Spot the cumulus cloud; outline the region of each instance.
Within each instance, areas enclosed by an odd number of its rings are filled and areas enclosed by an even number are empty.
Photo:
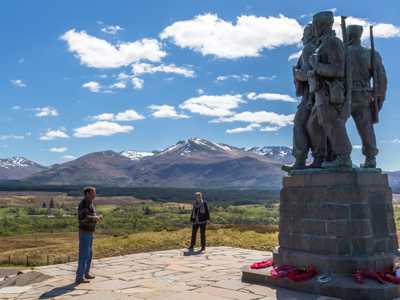
[[[302,34],[302,27],[297,20],[280,15],[277,17],[257,17],[253,15],[243,15],[237,18],[236,24],[222,19],[215,14],[203,14],[188,20],[176,22],[164,29],[160,35],[160,39],[170,39],[178,46],[184,48],[189,48],[204,55],[212,55],[219,58],[234,59],[242,57],[258,57],[263,49],[271,49],[282,46],[296,44],[301,40]]]
[[[68,149],[65,147],[51,147],[53,148],[49,148],[50,153],[51,152],[58,153],[62,153],[67,151]]]
[[[232,95],[227,94],[225,95],[201,95],[201,96],[188,99],[182,103],[179,107],[188,111],[202,115],[207,116],[220,117],[229,116],[233,114],[232,110],[237,108],[241,103],[245,102],[240,94]]]
[[[234,134],[246,132],[250,132],[257,128],[258,128],[262,125],[258,124],[249,124],[248,126],[244,127],[240,127],[226,130],[226,133],[230,134]]]
[[[40,139],[41,140],[52,140],[60,138],[69,138],[69,136],[65,131],[64,129],[52,130],[50,129],[46,132],[41,134]]]
[[[143,88],[144,84],[144,81],[142,79],[135,77],[134,76],[131,80],[133,87],[133,88],[138,90]]]
[[[258,100],[275,101],[279,101],[288,102],[297,103],[297,100],[289,95],[276,93],[265,93],[257,94],[253,92],[252,92],[247,95],[247,97],[248,99],[253,100]]]
[[[24,88],[28,86],[26,84],[23,80],[19,79],[14,79],[16,80],[10,80],[11,84],[12,84],[16,87],[20,88]]]
[[[123,89],[127,87],[125,86],[127,86],[125,82],[119,81],[121,82],[117,82],[111,85],[109,88],[114,89]]]
[[[123,122],[132,121],[143,120],[145,117],[134,110],[130,109],[123,112],[120,112],[116,114],[110,113],[105,113],[94,116],[91,117],[92,120],[99,121],[118,121]]]
[[[123,28],[118,25],[106,25],[105,27],[101,28],[101,31],[105,33],[110,35],[114,35],[118,33],[120,31],[124,30],[124,28]]]
[[[82,64],[95,68],[116,68],[129,65],[142,60],[147,60],[153,62],[158,62],[167,54],[161,48],[160,42],[154,39],[144,39],[132,42],[125,42],[114,45],[102,39],[90,35],[83,31],[76,31],[75,29],[71,29],[62,35],[60,38],[68,44],[69,50],[71,52],[79,59]]]
[[[12,110],[21,110],[21,106],[17,105],[16,105],[12,107]]]
[[[59,115],[57,110],[55,108],[51,107],[38,107],[33,110],[36,111],[35,116],[40,118],[47,117],[55,117]]]
[[[139,76],[143,74],[150,73],[155,73],[159,72],[164,73],[170,73],[175,74],[182,75],[185,77],[194,77],[194,71],[184,67],[179,67],[174,64],[164,65],[166,64],[155,65],[147,63],[136,63],[132,65],[132,71],[135,76]]]
[[[362,39],[365,40],[369,39],[369,26],[374,24],[374,37],[379,38],[387,38],[400,37],[400,27],[393,24],[387,23],[377,23],[371,22],[367,19],[359,18],[350,16],[346,20],[346,25],[360,25],[364,28],[363,32]],[[342,38],[341,24],[341,20],[340,16],[335,16],[334,29],[339,37]]]
[[[151,114],[154,118],[161,118],[180,119],[185,119],[189,118],[189,116],[177,112],[175,108],[175,107],[168,105],[151,105],[147,107],[152,111]]]
[[[98,136],[110,136],[119,133],[127,133],[133,130],[135,127],[128,125],[121,125],[117,123],[113,122],[105,121],[99,121],[94,123],[81,127],[74,129],[74,137],[81,138],[88,138]]]
[[[100,83],[99,83],[95,81],[89,81],[91,82],[87,82],[82,85],[82,87],[87,89],[92,92],[96,93],[100,91],[101,87]]]
[[[284,115],[286,114],[280,114],[273,112],[264,111],[260,111],[254,112],[247,111],[241,112],[228,117],[222,117],[209,122],[215,123],[219,123],[242,122],[262,124],[265,123],[275,126],[284,127],[293,124],[294,114]]]

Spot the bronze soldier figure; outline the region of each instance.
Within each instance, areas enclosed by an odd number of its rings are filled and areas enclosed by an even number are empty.
[[[349,103],[346,103],[344,92],[345,58],[344,44],[336,36],[332,28],[334,20],[333,12],[329,11],[317,13],[313,18],[313,24],[314,34],[317,39],[317,47],[310,59],[312,69],[309,73],[310,92],[315,92],[315,103],[307,126],[309,129],[312,145],[316,156],[326,157],[326,135],[335,158],[328,166],[332,168],[351,168],[352,164],[350,156],[352,148],[346,129],[345,124],[350,114]]]
[[[353,118],[362,142],[362,152],[365,157],[365,163],[360,167],[369,168],[376,168],[376,156],[378,152],[373,124],[374,123],[371,104],[371,100],[377,101],[378,109],[381,109],[386,96],[387,84],[387,79],[385,69],[383,65],[381,57],[378,52],[371,53],[373,50],[366,48],[361,45],[361,38],[363,31],[363,27],[358,25],[349,25],[347,31],[349,44],[348,48],[352,69],[352,96],[351,115]],[[372,96],[371,81],[373,77],[375,88]]]
[[[311,70],[311,66],[308,60],[315,50],[315,42],[312,24],[307,24],[304,29],[302,41],[304,46],[302,53],[297,63],[293,68],[293,73],[296,92],[296,96],[302,97],[299,105],[298,105],[294,120],[293,137],[293,151],[292,153],[296,160],[294,165],[290,167],[286,166],[283,168],[288,170],[295,169],[302,169],[306,168],[306,160],[311,146],[310,139],[306,126],[310,115],[313,102],[313,96],[309,91],[308,79],[307,75],[309,70]]]

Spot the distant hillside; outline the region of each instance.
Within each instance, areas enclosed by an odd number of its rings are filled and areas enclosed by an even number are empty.
[[[46,167],[40,165],[23,157],[11,157],[13,158],[0,159],[0,180],[18,180],[23,179],[32,175],[40,172],[46,170]]]
[[[286,147],[270,147],[243,149],[198,138],[183,140],[161,151],[145,152],[128,150],[120,153],[109,151],[90,153],[72,161],[52,166],[47,169],[39,171],[24,179],[25,182],[37,185],[66,185],[95,184],[109,186],[132,187],[170,187],[189,188],[193,187],[216,188],[251,188],[276,189],[280,187],[283,174],[280,168],[283,163],[291,162],[291,150]]]

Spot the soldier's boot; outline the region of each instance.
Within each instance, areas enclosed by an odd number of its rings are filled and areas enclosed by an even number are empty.
[[[346,156],[347,157],[342,157],[338,156],[334,161],[330,162],[324,163],[323,167],[329,169],[352,169],[352,162],[350,157]]]
[[[313,162],[307,167],[310,168],[322,168],[322,164],[324,160],[323,159],[322,157],[314,157]]]
[[[367,156],[364,163],[359,166],[362,168],[376,168],[376,158],[373,156]]]
[[[306,169],[306,160],[302,158],[296,158],[296,160],[294,164],[290,166],[291,165],[284,165],[280,168],[284,171],[287,172],[289,172],[293,170],[297,170]]]

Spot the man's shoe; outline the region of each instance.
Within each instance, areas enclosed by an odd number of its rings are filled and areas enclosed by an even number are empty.
[[[89,280],[94,279],[95,279],[95,276],[89,275],[91,274],[87,274],[86,273],[85,278]]]
[[[200,249],[200,252],[203,252],[207,250],[205,249],[207,248],[203,247]]]
[[[194,247],[189,247],[188,250],[190,252],[194,252]]]
[[[79,284],[77,285],[81,284],[85,284],[90,283],[90,281],[86,279],[82,278],[83,279],[77,279],[75,282],[75,284]]]
[[[360,165],[361,168],[376,168],[376,158],[374,157],[366,157],[365,162],[365,163]]]

